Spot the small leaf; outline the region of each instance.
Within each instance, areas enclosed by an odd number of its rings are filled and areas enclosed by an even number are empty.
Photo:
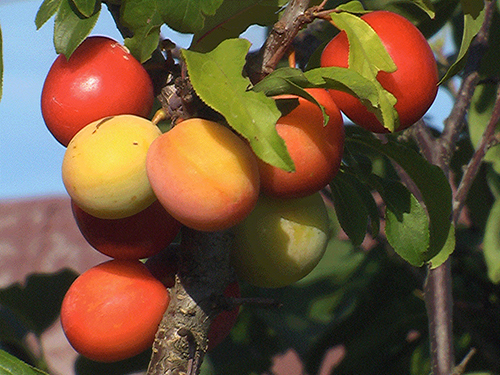
[[[70,3],[71,0],[62,0],[55,19],[54,32],[54,45],[58,54],[64,54],[68,60],[74,51],[89,34],[94,27],[99,17],[100,10],[92,16],[88,18],[80,18],[74,11]]]
[[[464,26],[462,39],[460,48],[456,60],[448,70],[445,75],[438,84],[441,84],[449,79],[461,71],[465,64],[467,54],[472,41],[479,31],[484,21],[485,14],[483,9],[475,18],[470,14],[464,13]]]
[[[371,12],[365,10],[362,3],[358,1],[354,0],[347,3],[341,4],[335,9],[340,10],[351,13],[355,13],[359,14]]]
[[[121,14],[120,19],[123,25],[132,32],[133,36],[125,39],[125,44],[133,56],[142,63],[150,58],[154,50],[158,47],[159,39],[160,29],[164,22],[162,14],[162,6],[160,2],[156,0],[129,0],[124,2],[121,8]]]
[[[5,375],[48,375],[47,373],[37,369],[29,365],[15,357],[3,350],[0,350],[0,374]]]
[[[386,143],[383,143],[372,135],[359,129],[358,127],[351,127],[346,138],[346,145],[350,145],[360,144],[371,148],[388,157],[400,165],[413,181],[419,190],[426,208],[429,219],[429,245],[427,250],[423,256],[424,261],[428,261],[438,254],[449,240],[450,226],[451,226],[452,194],[448,181],[440,168],[427,162],[423,157],[414,150],[398,142],[393,141],[389,139]]]
[[[40,335],[49,327],[54,323],[59,315],[60,306],[67,290],[76,277],[75,272],[68,270],[63,270],[54,274],[35,274],[28,276],[25,285],[15,284],[0,290],[0,303],[3,307],[7,308],[24,323],[27,328],[38,335]]]
[[[281,115],[273,99],[267,97],[264,93],[246,90],[250,85],[250,81],[242,76],[245,59],[250,43],[243,39],[227,39],[212,51],[207,53],[200,53],[182,49],[182,55],[186,63],[191,82],[198,96],[209,106],[223,115],[230,126],[249,141],[250,145],[258,157],[270,164],[288,171],[294,171],[294,166],[283,140],[278,134],[275,127],[276,122]]]
[[[488,277],[492,282],[496,284],[500,283],[500,199],[497,199],[491,209],[487,222],[484,235],[483,252],[486,264]]]
[[[370,80],[364,77],[360,74],[351,69],[336,67],[326,67],[320,68],[312,69],[304,73],[305,77],[316,86],[331,89],[341,90],[349,93],[357,97],[362,101],[364,105],[369,107],[372,112],[377,110],[379,100],[378,99],[379,92],[377,86]]]
[[[390,197],[390,201],[386,201],[386,219],[385,232],[389,243],[400,256],[414,266],[421,266],[427,260],[425,256],[428,249],[429,241],[429,224],[427,215],[424,208],[420,205],[416,198],[400,183],[394,182],[384,186],[387,198]]]
[[[55,15],[60,5],[63,0],[44,0],[39,9],[36,15],[35,23],[37,30],[41,28],[51,17]]]
[[[124,41],[125,46],[129,49],[130,53],[140,62],[143,63],[148,60],[149,60],[155,50],[158,46],[160,33],[160,28],[151,30],[149,34],[143,35],[140,33],[135,34],[132,38],[126,38]]]
[[[470,140],[474,148],[477,148],[482,138],[484,132],[490,120],[494,108],[497,88],[497,85],[487,84],[482,84],[477,86],[472,99],[468,114],[468,119],[467,124],[470,136]],[[483,160],[492,164],[492,166],[497,173],[500,173],[500,147],[492,147],[487,152]],[[500,122],[497,126],[498,130],[500,127]]]
[[[311,95],[306,91],[305,91],[303,87],[310,87],[311,84],[305,77],[299,69],[291,68],[281,68],[270,74],[271,78],[267,79],[269,76],[254,86],[252,90],[258,92],[262,91],[268,96],[275,96],[283,94],[290,94],[302,97],[318,106],[321,109],[325,127],[329,120],[329,117],[326,113],[324,107]],[[285,78],[288,76],[293,77],[292,80]]]
[[[339,172],[335,178],[331,181],[330,186],[332,194],[332,198],[339,223],[355,246],[359,246],[364,241],[368,226],[368,211],[363,198],[359,193],[359,183],[356,183],[356,179],[345,173]]]
[[[449,234],[448,238],[440,252],[429,261],[432,270],[433,269],[438,267],[442,264],[448,259],[450,255],[454,252],[456,243],[455,236],[455,229],[454,225],[451,225]]]
[[[431,0],[412,0],[412,3],[419,7],[422,10],[432,19],[434,19],[436,15],[435,9],[433,4]]]
[[[72,2],[83,18],[87,18],[92,16],[94,14],[99,10],[101,5],[101,1],[99,0],[71,0]]]

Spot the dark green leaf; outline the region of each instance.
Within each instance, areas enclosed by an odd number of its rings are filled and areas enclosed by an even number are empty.
[[[246,90],[250,85],[250,81],[242,76],[245,59],[250,43],[243,39],[227,39],[212,51],[207,53],[200,53],[187,50],[181,50],[187,66],[191,82],[198,96],[209,106],[223,115],[231,127],[249,141],[250,145],[258,157],[270,164],[288,171],[294,171],[293,162],[289,155],[283,140],[278,134],[275,127],[276,122],[281,115],[273,99],[267,97],[264,93]]]
[[[100,14],[100,10],[92,16],[88,18],[81,18],[75,12],[70,3],[71,0],[62,0],[55,19],[54,32],[54,43],[57,54],[64,54],[68,59],[74,51],[89,34],[94,27]]]
[[[428,0],[413,0],[412,3],[416,5],[427,14],[430,18],[434,18],[436,14],[432,1]]]
[[[15,284],[4,289],[0,290],[0,304],[8,309],[24,323],[27,328],[38,335],[40,335],[49,327],[54,323],[59,315],[60,306],[67,290],[76,277],[75,272],[68,270],[63,270],[54,274],[35,274],[28,276],[25,285]]]
[[[162,15],[162,6],[161,2],[154,0],[128,0],[121,6],[121,21],[134,35],[130,38],[125,39],[125,44],[135,58],[139,60],[141,63],[149,59],[153,51],[158,47],[160,28],[164,23]]]
[[[383,143],[371,135],[361,131],[356,127],[350,128],[350,136],[346,137],[346,144],[360,144],[374,149],[398,163],[413,181],[419,190],[426,208],[429,219],[429,248],[423,253],[422,260],[428,261],[438,254],[445,245],[449,236],[451,223],[450,219],[451,211],[452,192],[448,182],[441,169],[427,162],[422,156],[412,149],[400,143],[389,140],[385,143]]]
[[[356,13],[358,14],[370,12],[365,10],[362,3],[358,1],[354,0],[340,5],[335,8],[338,10],[340,10],[351,13]]]
[[[22,361],[8,353],[3,350],[0,350],[0,375],[46,375],[48,374],[31,366]]]
[[[304,87],[310,87],[312,85],[302,73],[299,69],[291,68],[283,68],[276,70],[263,80],[261,81],[253,87],[253,91],[259,92],[263,91],[268,96],[274,96],[284,94],[290,94],[302,97],[318,106],[322,111],[325,127],[329,120],[329,117],[326,113],[324,108],[314,97],[304,90]],[[291,77],[293,79],[288,79],[287,77]]]
[[[84,18],[86,18],[90,17],[94,14],[100,9],[101,5],[101,1],[99,0],[71,0],[78,11]]]
[[[304,88],[313,86],[313,85],[300,69],[287,67],[277,69],[255,85],[252,89],[257,92],[265,92],[267,96],[273,96],[283,94],[288,94],[292,90],[291,85]]]
[[[354,245],[358,246],[364,241],[368,226],[368,211],[363,198],[359,192],[360,185],[355,178],[340,171],[330,184],[332,194],[332,198],[339,223]]]
[[[251,25],[257,25],[266,26],[274,24],[279,18],[279,11],[287,2],[287,0],[242,0],[238,1],[230,0],[225,0],[215,13],[215,14],[205,18],[204,28],[195,33],[190,49],[200,52],[210,51],[224,40],[237,37]]]
[[[444,76],[439,83],[440,84],[446,81],[461,71],[464,66],[466,57],[470,46],[472,41],[479,31],[484,21],[484,9],[475,17],[470,14],[464,12],[464,26],[461,44],[456,60],[448,70]]]
[[[37,30],[41,28],[51,17],[55,15],[59,7],[63,0],[44,0],[39,9],[36,15],[35,23]]]
[[[420,266],[427,260],[425,257],[429,243],[429,226],[427,214],[424,209],[413,195],[401,184],[397,182],[393,182],[384,186],[386,198],[390,197],[390,201],[386,201],[386,220],[385,231],[388,241],[394,249],[400,256],[411,264],[416,266]]]
[[[151,30],[149,34],[138,33],[131,38],[126,38],[124,42],[125,46],[129,49],[131,54],[140,62],[142,63],[150,59],[152,54],[158,46],[160,31],[160,27],[155,29]]]
[[[474,148],[477,148],[482,138],[484,132],[490,120],[495,102],[497,87],[497,85],[491,84],[483,84],[477,86],[473,96],[468,115],[469,117],[469,121],[467,121],[470,136],[470,140]],[[491,163],[494,169],[498,173],[500,173],[500,147],[493,147],[488,150],[484,158],[484,161]],[[500,122],[497,126],[497,129],[500,128]]]
[[[162,13],[164,22],[171,28],[182,33],[194,33],[198,32],[204,28],[207,17],[215,15],[216,11],[221,7],[223,0],[151,0],[149,1],[143,0],[144,3],[148,2],[156,2],[160,8]]]

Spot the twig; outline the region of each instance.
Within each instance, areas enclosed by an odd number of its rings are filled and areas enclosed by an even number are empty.
[[[500,85],[498,86],[496,100],[492,114],[488,124],[484,132],[480,143],[474,153],[465,170],[456,194],[454,200],[453,220],[456,223],[465,204],[465,200],[472,184],[479,170],[487,151],[495,141],[495,133],[496,125],[500,120]]]
[[[456,366],[452,374],[453,375],[461,375],[465,373],[465,370],[467,365],[472,358],[476,352],[476,348],[471,348],[470,350],[460,363],[460,364]]]

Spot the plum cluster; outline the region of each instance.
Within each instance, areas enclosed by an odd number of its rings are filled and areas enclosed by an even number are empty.
[[[200,231],[231,231],[234,236],[230,258],[239,280],[261,287],[274,288],[287,286],[305,277],[323,257],[329,238],[329,217],[320,191],[334,178],[340,167],[344,144],[344,124],[340,109],[356,123],[373,132],[388,132],[377,118],[356,98],[344,92],[318,88],[305,89],[324,109],[301,97],[290,95],[275,97],[277,104],[284,104],[288,111],[276,122],[276,130],[284,141],[295,167],[294,172],[287,172],[259,159],[246,141],[224,124],[201,118],[192,118],[177,122],[164,134],[149,118],[154,102],[152,82],[146,70],[121,44],[107,37],[88,37],[68,59],[59,55],[48,73],[42,93],[42,113],[48,129],[66,149],[62,165],[62,176],[79,229],[91,246],[112,259],[88,270],[78,277],[68,291],[62,306],[61,321],[68,340],[79,353],[97,361],[117,361],[138,354],[152,345],[157,328],[170,301],[168,288],[172,287],[177,268],[175,252],[182,251],[177,244],[182,225]],[[437,91],[437,73],[435,61],[426,40],[415,27],[402,17],[389,12],[377,11],[361,17],[377,32],[398,68],[393,73],[379,72],[376,78],[382,86],[396,97],[401,130],[416,122],[432,104]],[[326,46],[321,57],[321,66],[348,67],[349,45],[345,32],[341,32]],[[239,308],[221,314],[213,321],[209,334],[209,348],[223,340],[235,322]],[[240,295],[239,283],[235,282],[224,293],[232,298]]]
[[[342,154],[344,134],[341,114],[325,90],[310,91],[327,110],[330,120],[325,126],[321,109],[298,96],[275,99],[296,101],[295,108],[277,122],[277,130],[286,142],[296,168],[295,173],[288,173],[260,161],[246,142],[226,126],[206,119],[194,118],[180,122],[164,133],[146,116],[152,109],[152,84],[146,71],[120,44],[106,37],[90,37],[81,44],[69,60],[59,55],[48,75],[42,94],[42,112],[48,129],[66,149],[62,164],[62,178],[71,200],[74,217],[82,234],[92,247],[113,259],[86,270],[70,287],[62,304],[61,322],[69,342],[82,355],[97,361],[117,361],[136,355],[151,346],[155,333],[169,302],[168,287],[172,286],[177,267],[176,259],[167,255],[179,246],[174,243],[183,225],[201,231],[233,230],[235,239],[231,259],[240,279],[262,287],[279,287],[291,284],[308,274],[322,258],[328,239],[328,216],[320,191],[338,171]],[[216,316],[209,331],[209,350],[224,339],[234,324],[240,309],[236,308]],[[227,286],[225,295],[236,298],[240,295],[238,281]],[[124,82],[135,89],[123,89],[122,95],[116,95],[116,81]]]

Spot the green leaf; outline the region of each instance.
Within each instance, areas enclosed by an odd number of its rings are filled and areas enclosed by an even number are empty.
[[[471,142],[474,148],[477,148],[482,138],[484,132],[490,120],[495,102],[497,87],[497,85],[489,84],[481,84],[476,87],[472,100],[468,115],[469,117],[469,121],[467,121]],[[492,147],[487,152],[483,160],[492,164],[494,170],[498,173],[500,173],[500,147]],[[500,122],[497,125],[497,131],[500,127]]]
[[[413,195],[400,183],[394,182],[385,186],[386,197],[390,197],[391,201],[386,201],[386,219],[385,232],[389,243],[400,256],[412,265],[419,266],[423,264],[426,260],[425,255],[427,251],[429,243],[429,224],[427,215],[424,209]]]
[[[381,99],[380,89],[380,85],[364,77],[355,71],[347,68],[333,67],[316,68],[303,72],[296,68],[284,67],[276,70],[254,86],[252,90],[265,92],[267,96],[271,96],[283,94],[294,94],[299,95],[311,101],[311,98],[300,88],[317,87],[344,91],[359,98],[364,105],[372,112],[382,117],[380,103]],[[326,122],[328,117],[324,117]]]
[[[80,14],[85,18],[91,17],[94,14],[100,9],[101,5],[101,1],[99,0],[71,0],[74,5]]]
[[[414,4],[417,6],[427,14],[431,19],[435,19],[436,13],[432,1],[428,0],[412,0],[412,4]]]
[[[94,27],[98,19],[100,12],[100,8],[95,14],[88,18],[80,18],[75,12],[70,3],[71,0],[62,0],[55,19],[54,32],[54,43],[57,54],[64,54],[68,60],[74,51],[89,34]]]
[[[0,350],[0,375],[48,375],[47,373],[37,369],[29,365],[10,354],[3,350]]]
[[[338,10],[340,10],[351,13],[355,13],[359,14],[371,12],[365,10],[363,4],[358,1],[354,0],[340,5],[335,8]]]
[[[313,86],[299,69],[286,67],[286,68],[277,69],[253,87],[252,90],[258,92],[264,92],[268,96],[274,96],[284,94],[290,94],[302,97],[318,106],[321,109],[325,127],[329,120],[329,117],[326,113],[324,108],[314,97],[304,90],[304,87]],[[288,79],[289,76],[292,79]]]
[[[433,269],[438,267],[442,264],[448,259],[450,255],[454,252],[456,243],[455,234],[455,229],[454,225],[451,225],[449,235],[447,240],[441,251],[429,261],[432,270]]]
[[[375,80],[379,71],[394,72],[397,68],[376,32],[361,18],[347,12],[331,13],[332,21],[337,28],[346,32],[349,43],[349,67],[370,80]]]
[[[367,232],[369,215],[367,206],[366,206],[364,197],[360,194],[361,188],[359,181],[355,178],[347,173],[339,172],[335,178],[331,181],[330,186],[332,194],[332,198],[338,220],[344,231],[355,246],[359,246],[363,241]]]
[[[377,110],[379,98],[379,93],[377,85],[371,80],[367,79],[357,72],[351,69],[336,67],[325,67],[312,69],[304,73],[304,76],[311,82],[317,86],[329,89],[341,90],[349,93],[357,97],[362,101],[364,105],[369,107],[372,112]]]
[[[180,51],[186,63],[191,82],[198,96],[209,106],[223,115],[231,127],[249,141],[250,145],[258,157],[268,163],[288,171],[294,171],[293,162],[289,155],[283,140],[278,134],[275,127],[276,122],[281,115],[273,99],[267,97],[264,93],[246,90],[250,85],[250,81],[242,76],[245,59],[250,43],[243,39],[227,39],[212,51],[207,53],[202,53],[185,50]]]
[[[487,222],[484,235],[483,252],[486,264],[488,277],[491,281],[496,284],[500,283],[500,199],[497,199],[491,209]]]
[[[27,328],[39,336],[56,321],[59,315],[60,306],[67,290],[76,277],[75,272],[68,270],[63,270],[54,274],[34,274],[27,277],[25,285],[15,284],[0,290],[0,303],[3,307],[7,308],[19,318]]]
[[[55,15],[59,7],[63,0],[44,0],[39,9],[36,15],[35,23],[37,30],[41,28],[51,17]]]
[[[388,157],[401,166],[411,179],[419,190],[426,208],[429,221],[429,247],[422,252],[422,257],[423,261],[428,261],[438,254],[449,240],[449,236],[451,223],[450,219],[452,207],[452,193],[448,182],[444,174],[440,168],[427,162],[422,156],[412,149],[400,143],[390,139],[385,143],[383,143],[372,135],[362,131],[356,127],[352,127],[346,139],[346,146],[360,144],[371,148]]]
[[[133,37],[125,39],[125,44],[133,56],[142,63],[150,58],[154,50],[158,47],[159,39],[160,29],[164,22],[162,14],[162,6],[161,2],[154,0],[129,0],[124,2],[121,8],[121,14],[120,19],[123,25],[132,31]]]
[[[441,84],[449,79],[461,71],[465,64],[468,51],[472,41],[479,31],[484,21],[485,14],[483,8],[482,11],[475,17],[468,13],[464,13],[464,26],[461,44],[456,61],[452,65],[448,70],[445,75],[438,84]]]
[[[150,1],[143,0],[144,3],[154,2],[158,4],[161,10],[164,22],[171,28],[182,33],[194,33],[198,32],[204,28],[207,17],[215,15],[216,11],[221,7],[223,0],[148,0]]]
[[[201,52],[210,51],[224,40],[237,37],[251,25],[270,26],[279,20],[279,11],[287,2],[287,0],[242,0],[238,1],[230,0],[225,0],[215,13],[215,14],[206,18],[203,28],[194,34],[190,50]]]

